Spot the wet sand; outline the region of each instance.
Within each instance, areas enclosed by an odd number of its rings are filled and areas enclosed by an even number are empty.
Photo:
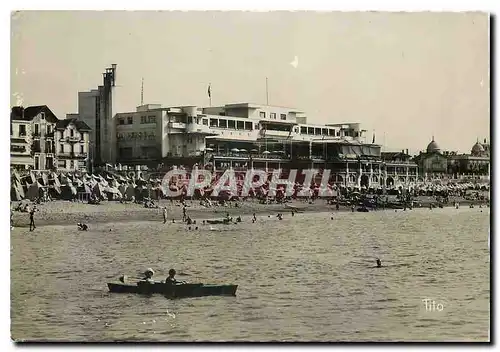
[[[53,201],[37,205],[38,210],[35,216],[35,222],[37,226],[75,224],[79,222],[88,224],[97,223],[108,223],[132,221],[163,221],[162,209],[152,209],[146,208],[141,204],[128,203],[122,204],[116,201],[105,201],[98,205],[77,202],[63,201]],[[252,200],[238,203],[238,207],[235,207],[233,202],[230,206],[214,206],[209,208],[199,205],[199,201],[188,201],[187,215],[194,220],[223,218],[227,212],[232,216],[251,216],[254,212],[258,215],[275,215],[279,213],[287,214],[292,211],[288,206],[296,207],[304,212],[342,212],[351,211],[350,206],[341,206],[337,211],[335,205],[328,205],[326,201],[321,199],[309,204],[304,201],[295,201],[288,203],[286,208],[284,204],[260,204],[256,201]],[[168,222],[173,220],[180,222],[182,218],[182,206],[177,202],[172,203],[168,200],[159,201],[160,207],[167,206],[168,216]],[[14,212],[13,219],[15,227],[29,227],[29,213]],[[453,207],[456,200],[460,203],[460,207],[467,207],[471,204],[484,204],[484,201],[472,201],[457,197],[450,197],[450,202],[444,207]],[[420,203],[422,207],[428,208],[431,203],[436,205],[437,203],[433,197],[418,197],[415,203]],[[388,211],[394,211],[394,209],[384,209]],[[383,211],[383,208],[375,211]]]

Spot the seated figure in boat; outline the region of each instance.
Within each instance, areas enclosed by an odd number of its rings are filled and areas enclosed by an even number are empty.
[[[144,276],[146,276],[139,282],[144,283],[154,284],[154,281],[152,277],[153,277],[154,273],[153,269],[149,268],[144,272]]]
[[[175,278],[176,273],[175,269],[170,269],[169,272],[169,276],[166,278],[165,283],[168,284],[174,285],[178,283],[178,282]]]

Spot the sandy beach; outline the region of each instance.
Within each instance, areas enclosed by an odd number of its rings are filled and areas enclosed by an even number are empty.
[[[162,209],[146,208],[141,204],[129,203],[124,204],[114,201],[105,201],[98,205],[67,201],[53,201],[37,205],[37,211],[35,215],[36,226],[75,224],[79,222],[88,224],[99,223],[109,223],[129,221],[163,221]],[[198,201],[187,201],[187,213],[193,220],[222,218],[228,213],[232,216],[250,216],[254,213],[258,214],[275,215],[279,213],[290,213],[291,209],[282,204],[261,204],[253,200],[238,203],[237,208],[233,202],[225,206],[214,206],[209,208],[199,205]],[[296,207],[304,212],[339,212],[351,211],[350,207],[342,206],[337,211],[334,205],[330,205],[323,199],[318,199],[311,204],[301,200],[296,200],[286,205]],[[169,220],[182,221],[182,206],[177,202],[171,202],[167,200],[162,200],[156,203],[161,207],[167,207]],[[29,227],[29,213],[15,211],[13,217],[14,227]],[[460,197],[450,197],[449,203],[444,206],[450,207],[454,206],[455,200],[459,202],[461,207],[467,207],[471,204],[479,205],[485,202],[465,200]],[[431,203],[437,205],[436,199],[422,196],[417,198],[416,203],[420,203],[421,207],[428,207]],[[395,211],[392,209],[378,209],[377,211]]]

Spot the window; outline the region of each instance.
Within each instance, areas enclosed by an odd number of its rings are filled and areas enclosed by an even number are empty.
[[[210,126],[213,127],[218,127],[218,119],[210,119]]]
[[[300,127],[300,134],[307,134],[307,127]]]
[[[286,114],[280,114],[280,119],[282,120],[286,120]]]
[[[237,127],[235,127],[239,130],[243,130],[244,128],[244,121],[237,121]]]
[[[203,119],[202,122],[203,125],[208,125],[208,119]]]
[[[306,128],[308,129],[308,135],[314,135],[314,128],[310,127]]]
[[[219,121],[219,127],[222,128],[227,128],[227,120],[221,119]]]
[[[127,119],[127,124],[133,124],[133,117],[132,116],[128,116]]]
[[[235,123],[235,121],[233,120],[228,120],[228,128],[234,129],[236,128]]]
[[[252,122],[245,122],[245,130],[252,130]]]
[[[321,135],[321,129],[319,128],[314,128],[314,134],[317,135]]]
[[[39,124],[35,124],[34,127],[34,133],[35,135],[39,135]]]
[[[259,114],[260,118],[265,118],[266,117],[266,113],[264,112],[260,112]]]
[[[141,116],[141,122],[139,123],[144,124],[146,123],[146,117],[145,116]]]
[[[52,126],[51,125],[47,125],[47,134],[50,134],[52,131]]]
[[[335,131],[336,130],[332,129],[327,130],[329,131],[329,136],[335,136]]]
[[[148,123],[156,123],[156,116],[152,115],[153,116],[148,116]]]
[[[328,135],[328,129],[324,128],[322,130],[322,135]]]
[[[84,145],[80,145],[80,154],[84,154]]]
[[[74,130],[72,129],[70,129],[70,136],[73,137],[74,137]]]
[[[270,113],[270,118],[272,119],[276,119],[276,113]]]
[[[63,153],[64,153],[64,144],[60,144],[60,152]]]
[[[124,119],[123,118],[119,118],[118,121],[119,125],[124,125]]]
[[[22,124],[20,125],[19,126],[19,135],[22,136],[26,136],[26,125]]]
[[[14,124],[10,123],[10,135],[13,136],[13,125]]]

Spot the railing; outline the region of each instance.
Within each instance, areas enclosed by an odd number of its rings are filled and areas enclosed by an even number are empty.
[[[291,159],[287,156],[283,155],[271,154],[245,153],[211,153],[211,156],[217,157],[230,158],[241,158],[248,159],[252,158],[254,160],[268,159],[271,160],[289,160]]]
[[[189,133],[198,133],[217,134],[215,131],[211,130],[211,128],[207,125],[192,123],[191,123],[186,126],[186,132]]]
[[[81,153],[69,152],[61,153],[61,152],[56,155],[60,158],[84,158],[88,157],[88,153]]]
[[[27,153],[28,151],[26,147],[26,146],[11,145],[11,153],[16,153],[14,154],[21,153]]]

